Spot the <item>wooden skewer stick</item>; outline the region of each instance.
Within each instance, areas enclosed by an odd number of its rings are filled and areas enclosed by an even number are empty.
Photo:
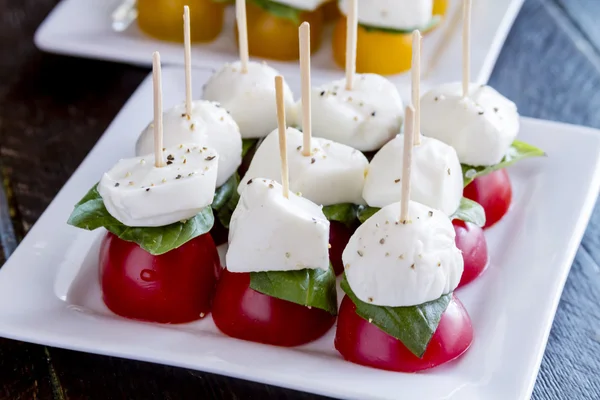
[[[279,146],[281,161],[281,174],[283,190],[283,194],[285,198],[289,198],[289,178],[287,156],[286,119],[285,110],[283,80],[283,76],[276,76],[275,79],[277,114],[279,141]]]
[[[358,0],[350,0],[350,5],[347,17],[346,38],[346,66],[345,64],[346,72],[346,90],[353,90],[354,77],[356,69],[357,36],[357,28]]]
[[[414,140],[414,127],[415,111],[412,106],[407,106],[405,113],[404,151],[403,156],[402,179],[400,221],[402,223],[406,223],[408,219],[408,214],[410,198],[410,189],[412,157]]]
[[[191,117],[192,113],[192,89],[191,66],[191,40],[190,17],[190,13],[189,8],[186,4],[184,7],[184,54],[185,76],[185,88],[186,100],[185,104],[187,117]]]
[[[462,81],[463,97],[467,97],[469,95],[470,75],[470,57],[471,25],[471,16],[472,0],[463,0],[463,62],[463,74]]]
[[[308,22],[304,22],[300,25],[299,32],[300,54],[301,86],[302,116],[303,140],[303,145],[302,154],[305,156],[311,156],[311,85],[311,77],[310,40],[310,25]]]
[[[414,141],[414,145],[417,146],[421,144],[420,123],[420,98],[421,52],[421,41],[422,37],[419,30],[414,30],[412,36],[412,64],[411,68],[412,98],[412,104],[415,110],[414,133],[415,136]]]
[[[239,54],[241,63],[241,73],[248,73],[249,54],[248,41],[247,27],[246,6],[246,0],[236,0],[236,22],[237,20]]]
[[[157,52],[153,52],[153,92],[154,114],[154,123],[153,127],[154,133],[154,142],[155,164],[156,167],[164,167],[165,165],[163,157],[163,127],[162,84],[161,69],[160,54]]]

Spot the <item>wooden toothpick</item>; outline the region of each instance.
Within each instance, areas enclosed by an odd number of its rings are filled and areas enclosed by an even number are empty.
[[[408,213],[410,198],[410,191],[411,169],[414,138],[414,127],[415,111],[412,106],[407,106],[405,113],[404,149],[403,155],[402,178],[401,198],[400,223],[406,223],[408,219]]]
[[[303,137],[303,145],[302,154],[305,156],[311,156],[311,76],[310,65],[311,61],[310,56],[310,25],[308,22],[304,22],[300,25],[299,32],[300,54],[301,86],[301,96],[303,120],[302,119]]]
[[[463,93],[463,97],[467,97],[469,95],[470,75],[470,50],[471,28],[471,16],[472,0],[463,0],[463,70],[462,85]]]
[[[163,127],[162,92],[161,64],[160,59],[160,54],[154,51],[153,56],[152,70],[153,74],[153,91],[154,113],[154,124],[153,128],[154,132],[154,142],[155,164],[156,167],[164,167],[165,165],[163,157]]]
[[[414,30],[412,37],[412,59],[411,72],[412,94],[412,104],[415,110],[414,133],[415,137],[413,142],[416,146],[421,144],[420,125],[420,88],[421,56],[421,41],[422,37],[419,30]]]
[[[279,146],[281,162],[281,178],[283,190],[283,194],[285,198],[289,198],[289,178],[287,157],[286,118],[285,112],[284,91],[283,87],[284,83],[282,76],[276,76],[275,79],[277,112]]]
[[[190,17],[190,13],[189,8],[188,5],[184,6],[184,54],[185,76],[185,89],[186,99],[185,103],[186,113],[189,118],[192,114],[192,94],[191,61],[191,38]]]
[[[346,39],[346,90],[353,90],[354,77],[356,68],[357,26],[358,0],[350,0],[349,10],[347,16]]]
[[[236,22],[237,20],[239,54],[241,63],[241,73],[247,73],[248,71],[249,56],[248,41],[247,27],[246,6],[246,0],[236,0]]]

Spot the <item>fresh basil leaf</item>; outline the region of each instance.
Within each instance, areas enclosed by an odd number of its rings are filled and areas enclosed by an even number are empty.
[[[472,200],[462,197],[460,203],[459,208],[451,215],[450,220],[457,219],[464,221],[472,223],[480,227],[484,226],[486,222],[485,212],[482,206],[478,203]]]
[[[546,153],[542,150],[529,144],[515,139],[509,148],[507,153],[500,163],[490,166],[473,166],[462,164],[462,168],[464,180],[464,185],[465,187],[475,179],[475,178],[486,175],[497,170],[505,168],[523,159],[534,157],[546,156]]]
[[[362,206],[358,206],[357,211],[357,217],[361,224],[363,223],[373,215],[380,210],[380,208],[365,206],[360,205]]]
[[[357,315],[373,324],[389,335],[401,341],[412,353],[421,358],[425,352],[432,337],[437,329],[440,321],[452,298],[452,293],[446,294],[435,300],[415,306],[403,307],[393,307],[379,306],[366,303],[358,299],[350,287],[344,274],[341,284],[341,288],[355,304]]]
[[[357,205],[350,203],[341,203],[339,204],[324,206],[322,210],[324,214],[329,221],[336,221],[345,224],[347,227],[351,227],[356,224],[357,220]]]
[[[206,207],[194,217],[184,222],[178,222],[160,227],[129,227],[124,225],[112,216],[107,210],[97,188],[97,184],[76,205],[68,220],[68,224],[82,229],[93,230],[103,227],[123,240],[136,243],[143,249],[153,255],[160,255],[179,247],[190,240],[207,232],[212,228],[214,221],[213,213],[210,207]]]
[[[358,24],[368,32],[379,32],[395,34],[412,34],[413,31],[418,29],[422,32],[426,32],[431,30],[441,23],[442,19],[440,15],[434,15],[428,23],[422,27],[417,27],[409,29],[399,29],[380,27],[370,25]]]
[[[281,271],[251,272],[250,288],[263,294],[273,297],[309,307],[315,307],[326,311],[333,315],[337,315],[336,277],[331,266],[327,270],[317,269],[306,269],[294,271]]]
[[[216,189],[212,205],[212,209],[214,210],[219,221],[228,230],[231,217],[239,201],[240,197],[237,190],[240,180],[238,173],[236,172],[222,185]]]
[[[271,14],[275,16],[283,19],[287,19],[291,21],[296,24],[300,24],[301,19],[300,15],[304,10],[297,9],[284,4],[278,3],[274,1],[270,0],[250,0],[255,4]]]
[[[259,139],[242,139],[242,158],[244,158],[253,147],[257,145]]]

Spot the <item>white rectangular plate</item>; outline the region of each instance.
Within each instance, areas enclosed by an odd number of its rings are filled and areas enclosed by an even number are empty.
[[[56,53],[125,62],[150,67],[152,51],[159,50],[164,63],[181,65],[183,61],[183,47],[179,45],[155,40],[141,33],[135,22],[124,32],[114,32],[111,27],[111,14],[122,0],[63,0],[50,14],[36,32],[35,43],[43,50]],[[508,32],[524,0],[478,0],[473,2],[472,19],[472,79],[481,83],[487,82]],[[428,86],[459,79],[461,75],[461,57],[460,0],[451,0],[448,17],[437,30],[425,36],[423,43],[423,85]],[[234,34],[234,12],[229,8],[222,34],[212,44],[194,44],[192,58],[195,66],[218,68],[224,63],[238,58]],[[312,58],[313,80],[317,83],[341,77],[342,72],[333,62],[330,39],[331,33],[329,29],[321,48]],[[283,74],[297,74],[298,62],[269,62]],[[408,94],[409,77],[406,73],[389,77],[399,88],[404,96]]]
[[[600,183],[600,132],[587,128],[523,118],[520,138],[546,150],[548,158],[525,161],[510,169],[514,190],[514,203],[508,215],[497,225],[486,232],[491,255],[491,265],[483,276],[457,293],[469,311],[475,331],[475,339],[469,351],[456,362],[428,372],[416,374],[391,373],[363,367],[344,361],[333,348],[334,329],[318,341],[298,348],[280,348],[236,340],[222,335],[210,319],[183,325],[162,325],[130,321],[111,314],[101,303],[96,275],[97,242],[103,232],[89,232],[66,225],[66,221],[75,204],[118,158],[133,156],[136,137],[152,117],[151,80],[146,79],[0,271],[0,336],[58,347],[191,368],[347,399],[396,399],[401,392],[403,399],[527,399],[531,393],[562,289],[597,196]],[[169,108],[183,99],[183,70],[168,66],[163,71],[164,105]],[[194,71],[194,84],[197,94],[210,72]]]

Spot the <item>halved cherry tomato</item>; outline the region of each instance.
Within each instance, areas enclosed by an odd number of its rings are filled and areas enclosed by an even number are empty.
[[[183,7],[189,3],[190,7],[191,41],[196,42],[205,42],[214,40],[222,30],[224,18],[225,3],[211,0],[195,0],[191,2],[184,0],[137,0],[138,15],[137,20],[140,29],[147,34],[161,40],[183,42]]]
[[[462,251],[464,263],[464,270],[458,287],[464,286],[475,279],[484,271],[488,264],[488,260],[487,243],[482,229],[474,224],[458,220],[452,221],[456,235],[455,241],[458,249]]]
[[[434,15],[438,15],[442,17],[443,17],[447,14],[448,4],[448,0],[434,0],[433,5],[433,10],[432,14]]]
[[[221,268],[217,250],[210,234],[205,234],[191,240],[178,248],[157,256],[152,255],[133,242],[125,241],[108,232],[101,243],[99,262],[101,287],[105,304],[115,313],[127,318],[163,323],[182,323],[200,319],[210,312],[213,294]]]
[[[464,196],[478,203],[484,208],[486,216],[486,222],[484,229],[490,227],[500,220],[508,211],[512,200],[512,190],[509,176],[505,169],[501,169],[475,179],[464,190]]]
[[[330,221],[330,235],[329,242],[330,246],[329,253],[330,261],[337,276],[340,275],[344,270],[342,258],[342,254],[348,242],[354,231],[353,229],[349,228],[344,224],[336,221]]]
[[[359,25],[357,33],[356,71],[359,73],[374,73],[382,75],[387,75],[396,74],[407,71],[411,68],[412,52],[412,39],[411,34],[407,34],[393,33],[375,30],[370,31]],[[332,41],[333,49],[333,53],[335,61],[341,68],[345,68],[346,46],[346,18],[342,17],[338,21],[335,27]]]
[[[215,217],[214,223],[210,233],[213,239],[216,246],[219,246],[228,242],[229,229],[224,227],[219,220]]]
[[[337,0],[329,0],[329,1],[325,3],[322,7],[324,14],[324,18],[326,22],[334,21],[335,20],[341,16],[341,13],[339,9]]]
[[[253,56],[285,61],[296,60],[299,58],[299,39],[298,30],[300,23],[306,21],[310,23],[311,31],[310,36],[311,48],[311,52],[317,51],[321,45],[324,20],[323,10],[320,8],[313,11],[300,13],[300,22],[296,23],[289,19],[279,17],[265,10],[252,2],[247,2],[247,25],[249,53]],[[237,26],[235,26],[235,33],[237,38]]]
[[[307,343],[317,339],[326,333],[334,325],[335,317],[323,310],[316,308],[310,308],[262,294],[250,288],[250,273],[233,273],[225,269],[218,284],[214,300],[212,315],[216,326],[226,335],[240,339],[273,345],[291,347]]]
[[[335,341],[335,346],[345,359],[351,362],[380,369],[401,372],[415,372],[435,367],[455,359],[464,353],[469,347],[473,338],[473,331],[470,318],[462,303],[454,296],[443,315],[437,328],[422,358],[416,356],[397,339],[389,335],[356,314],[356,307],[350,298],[345,296],[342,302],[338,319]]]

